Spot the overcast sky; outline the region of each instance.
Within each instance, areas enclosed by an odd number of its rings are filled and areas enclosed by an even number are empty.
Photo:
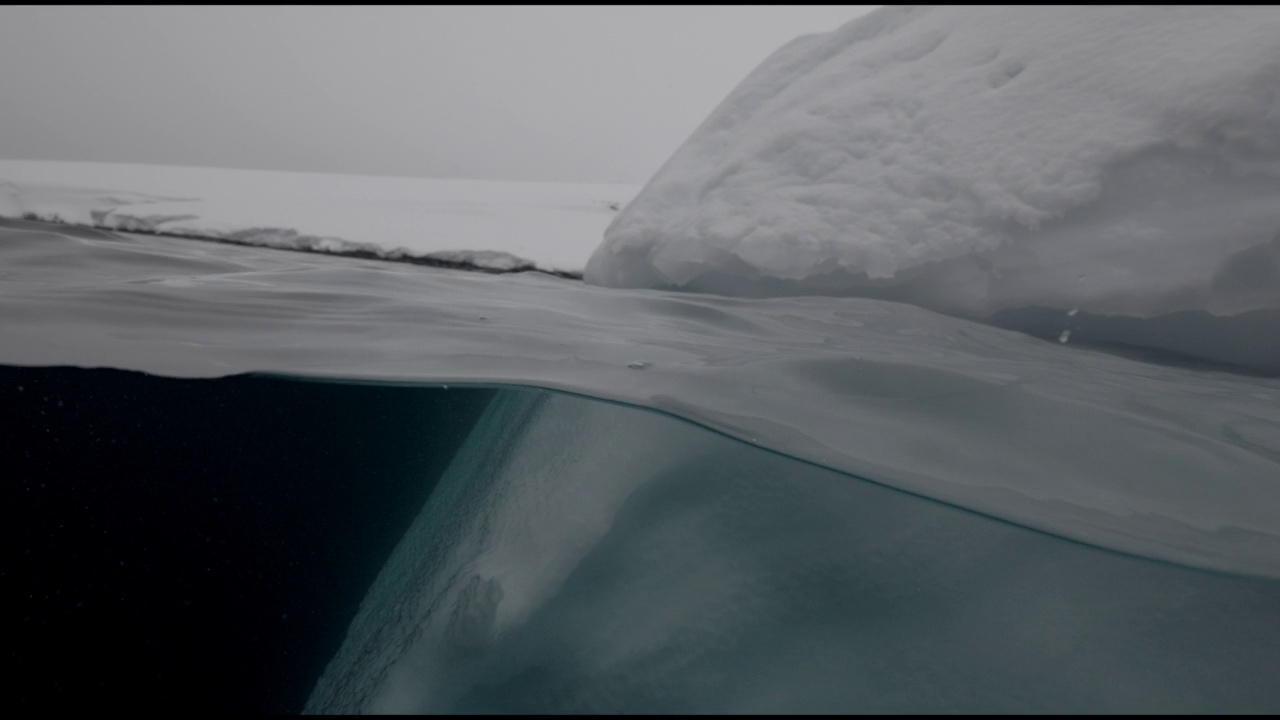
[[[643,183],[739,81],[778,46],[801,34],[831,30],[868,11],[868,6],[746,7],[2,7],[0,13],[0,158],[151,163],[390,175]]]

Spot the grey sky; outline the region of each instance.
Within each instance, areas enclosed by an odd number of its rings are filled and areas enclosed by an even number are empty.
[[[534,180],[644,182],[735,85],[772,51],[799,34],[830,30],[867,11],[867,6],[761,7],[6,7],[0,7],[0,158],[152,163],[372,174]]]

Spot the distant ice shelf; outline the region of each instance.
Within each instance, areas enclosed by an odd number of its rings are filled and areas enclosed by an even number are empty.
[[[383,177],[119,164],[18,161],[0,161],[0,217],[37,219],[112,230],[197,238],[239,244],[387,259],[498,272],[536,270],[578,276],[609,221],[639,188],[625,185],[549,183]]]

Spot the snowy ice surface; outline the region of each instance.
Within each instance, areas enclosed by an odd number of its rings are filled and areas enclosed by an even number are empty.
[[[1136,317],[1195,310],[1221,315],[1280,307],[1280,8],[1270,7],[887,7],[828,33],[800,37],[777,51],[745,79],[677,151],[611,226],[587,267],[586,281],[609,286],[682,288],[740,295],[853,294],[903,300],[954,314],[981,318],[1004,309],[1037,306]]]
[[[425,257],[500,270],[531,266],[546,270],[579,272],[616,210],[636,193],[637,188],[623,185],[514,182],[384,177],[139,165],[21,161],[0,161],[0,217],[17,217],[27,213],[100,228],[197,236],[263,246],[341,253],[364,252],[383,257]]]

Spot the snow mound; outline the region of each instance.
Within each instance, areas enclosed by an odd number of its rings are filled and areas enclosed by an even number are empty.
[[[1197,310],[1219,315],[1280,308],[1280,7],[887,7],[829,33],[800,37],[777,51],[734,90],[615,219],[587,266],[586,281],[605,286],[681,288],[735,295],[842,294],[903,300],[948,313],[981,319],[1011,308],[1050,307],[1137,318]]]

